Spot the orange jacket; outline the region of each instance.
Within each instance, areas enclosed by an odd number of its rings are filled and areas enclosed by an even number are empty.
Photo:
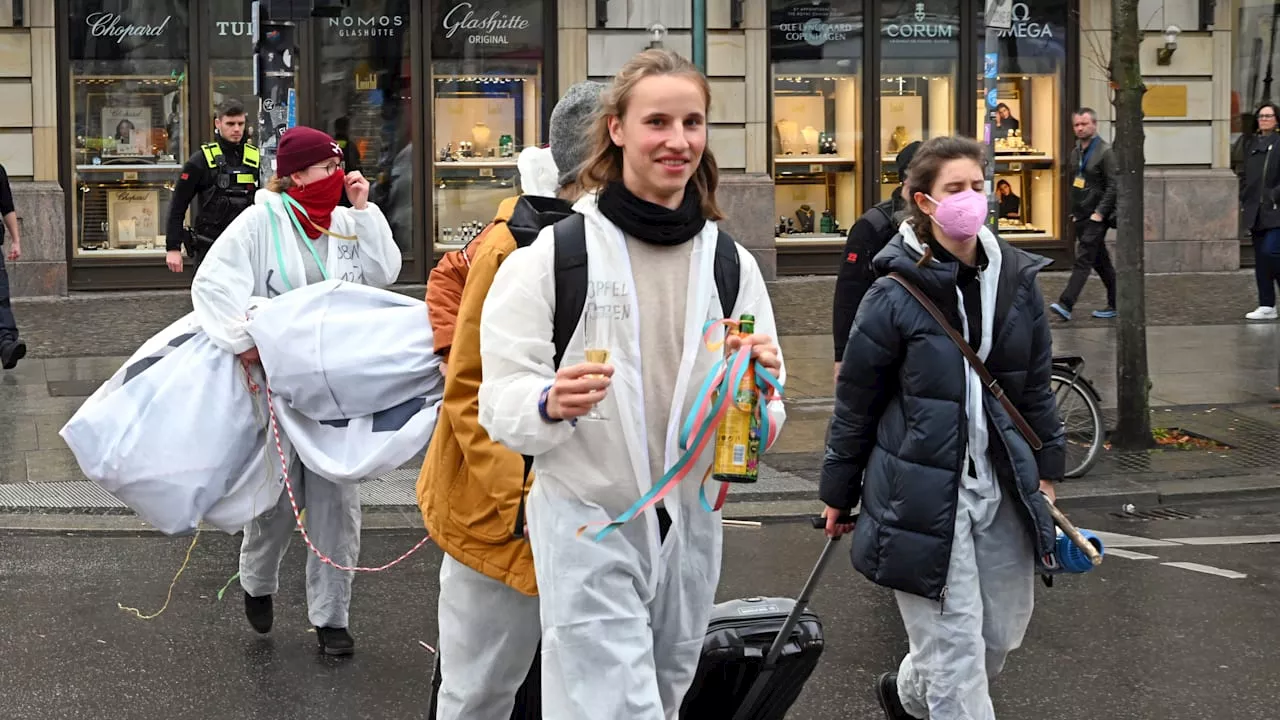
[[[484,237],[493,224],[461,249],[445,253],[429,274],[425,300],[428,306],[429,321],[433,332],[434,353],[448,358],[453,339],[464,286],[472,263]],[[504,222],[510,218],[518,199],[516,195],[501,202],[495,219]]]
[[[515,197],[501,204],[495,222],[471,245],[477,247],[467,270],[451,341],[458,352],[450,355],[440,414],[417,485],[417,494],[425,525],[439,546],[462,564],[530,596],[537,593],[531,549],[527,541],[513,536],[522,494],[524,464],[523,457],[490,440],[479,422],[478,392],[482,378],[480,351],[480,325],[482,305],[501,263],[516,249],[516,241],[505,224],[516,204]]]

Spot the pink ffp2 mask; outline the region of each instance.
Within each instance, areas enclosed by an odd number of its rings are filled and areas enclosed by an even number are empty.
[[[985,223],[988,211],[988,202],[986,196],[970,188],[947,197],[940,202],[926,194],[926,197],[935,203],[934,220],[947,236],[955,240],[967,240],[974,237]]]

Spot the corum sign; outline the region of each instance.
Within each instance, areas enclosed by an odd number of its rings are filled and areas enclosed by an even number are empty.
[[[1013,23],[1010,29],[1000,30],[999,37],[1030,38],[1050,38],[1054,37],[1051,24],[1031,21],[1029,5],[1025,3],[1015,3],[1012,8],[1012,17]]]
[[[924,2],[916,2],[912,17],[908,21],[886,24],[883,29],[884,35],[891,39],[911,41],[949,40],[957,36],[957,28],[954,23],[943,22],[936,19],[926,23],[927,15]]]

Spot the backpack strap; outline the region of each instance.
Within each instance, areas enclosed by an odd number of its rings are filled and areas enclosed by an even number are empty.
[[[892,212],[881,203],[874,206],[864,215],[872,225],[877,238],[882,238],[895,229],[893,225]]]
[[[729,233],[719,229],[717,237],[713,272],[724,318],[731,319],[738,298],[740,283],[740,260],[735,239]]]
[[[589,278],[588,273],[584,215],[576,213],[554,224],[555,304],[553,318],[554,367],[559,368],[569,341],[579,324],[586,300]]]
[[[554,368],[559,368],[570,339],[579,324],[586,301],[589,278],[588,273],[584,215],[575,213],[554,224],[554,259],[555,305],[553,311],[553,322]],[[525,492],[532,470],[533,456],[524,455],[524,477],[513,537],[523,539],[526,510]]]

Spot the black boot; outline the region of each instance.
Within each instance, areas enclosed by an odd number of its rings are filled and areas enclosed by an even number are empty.
[[[253,597],[246,592],[244,596],[245,614],[251,626],[259,633],[266,634],[271,630],[273,623],[273,605],[272,594],[259,597]]]
[[[881,675],[877,681],[876,694],[879,702],[885,714],[886,720],[921,720],[906,712],[901,703],[897,688],[897,680],[898,674],[894,672],[888,672]]]
[[[354,639],[346,628],[317,627],[316,631],[320,649],[324,654],[332,656],[348,656],[354,654]]]
[[[16,340],[0,345],[0,367],[7,370],[15,368],[19,361],[25,357],[27,350],[25,343],[20,340]]]

